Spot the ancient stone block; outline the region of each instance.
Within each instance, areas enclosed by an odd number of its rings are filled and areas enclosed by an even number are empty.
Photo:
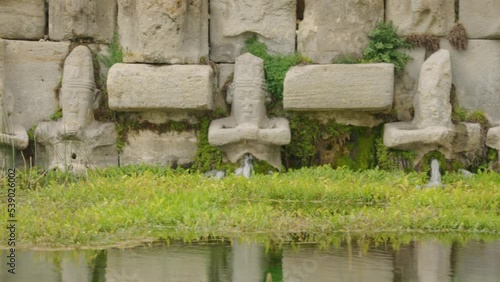
[[[299,23],[298,38],[297,36],[298,51],[304,55],[310,58],[317,63],[330,63],[332,59],[344,56],[361,56],[363,50],[367,45],[369,40],[367,36],[369,32],[373,30],[377,22],[384,20],[384,0],[353,1],[329,0],[324,1],[312,0],[305,0],[305,4],[304,19]]]
[[[208,58],[208,0],[191,0],[167,1],[145,0],[118,0],[118,22],[120,41],[124,51],[124,62],[169,63],[173,64],[198,63],[202,57]]]
[[[500,1],[496,0],[461,0],[459,7],[460,21],[464,24],[469,38],[500,38]]]
[[[210,60],[217,62],[234,62],[235,58],[241,54],[241,50],[244,46],[244,41],[255,34],[258,36],[259,40],[265,43],[268,47],[269,51],[276,53],[293,53],[295,49],[296,9],[296,0],[260,0],[256,1],[240,0],[212,0],[210,3]]]
[[[15,99],[12,119],[19,123],[27,130],[41,121],[49,120],[51,115],[58,109],[58,102],[56,98],[56,90],[61,80],[62,72],[61,66],[69,50],[69,42],[64,43],[48,42],[18,41],[6,40],[5,67],[5,89],[11,93]]]
[[[160,66],[141,64],[115,64],[111,68],[108,74],[107,86],[108,90],[110,108],[115,110],[122,111],[188,110],[209,110],[213,108],[213,72],[210,66],[204,65],[170,65]]]
[[[413,100],[417,90],[419,76],[421,67],[425,59],[425,48],[415,48],[407,52],[412,58],[412,60],[406,64],[403,74],[400,76],[395,76],[394,95],[394,108],[397,113],[398,120],[403,121],[411,121],[413,117]]]
[[[288,110],[309,111],[346,110],[367,111],[383,111],[389,109],[392,105],[393,101],[394,81],[394,66],[391,64],[333,64],[329,65],[313,65],[299,66],[291,68],[286,75],[284,83],[284,108]]]
[[[187,166],[193,162],[197,151],[197,138],[195,132],[169,132],[161,134],[145,130],[141,131],[129,133],[127,143],[120,155],[120,165],[137,164],[141,164],[178,166]]]
[[[455,0],[386,0],[386,21],[392,21],[398,29],[399,34],[403,35],[407,35],[411,33],[428,33],[440,36],[445,36],[453,26],[455,21],[455,13],[454,6]]]
[[[485,112],[494,124],[500,124],[500,41],[494,40],[469,40],[469,42],[467,50],[459,51],[450,46],[447,40],[441,40],[441,47],[450,51],[453,76],[453,83],[455,86],[459,105],[466,110],[480,110]]]
[[[49,0],[49,38],[52,40],[70,40],[78,38],[92,38],[98,42],[111,42],[115,28],[115,20],[117,11],[116,4],[116,0]]]
[[[44,38],[46,17],[45,12],[45,0],[2,0],[0,3],[0,38],[15,39],[39,39]]]

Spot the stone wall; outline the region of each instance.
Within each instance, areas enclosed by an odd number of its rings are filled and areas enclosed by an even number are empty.
[[[227,109],[221,90],[231,77],[236,57],[242,54],[245,40],[254,36],[266,44],[271,54],[289,54],[299,52],[321,66],[297,67],[291,70],[285,84],[285,110],[328,112],[343,116],[360,116],[344,123],[373,126],[379,122],[362,122],[376,114],[396,110],[398,121],[411,121],[413,117],[413,99],[417,91],[420,69],[423,63],[433,52],[417,47],[408,53],[413,59],[400,76],[386,75],[386,67],[374,66],[374,70],[367,70],[370,66],[334,66],[331,61],[346,56],[360,56],[368,43],[368,34],[379,21],[392,21],[401,35],[424,34],[438,36],[442,48],[450,51],[453,82],[459,106],[469,111],[480,110],[486,113],[492,124],[500,124],[500,34],[500,2],[495,0],[386,0],[339,1],[325,0],[256,0],[169,0],[165,1],[145,0],[5,0],[0,2],[0,39],[4,39],[1,61],[3,71],[1,84],[14,98],[12,117],[28,131],[40,122],[49,120],[58,109],[58,89],[62,80],[63,62],[72,49],[78,45],[88,45],[94,56],[109,54],[108,48],[116,37],[123,52],[123,62],[112,67],[110,71],[100,62],[98,79],[101,90],[107,90],[110,108],[128,115],[142,115],[149,123],[158,125],[171,120],[193,124],[200,123],[199,116],[209,114],[218,108]],[[191,129],[184,132],[159,133],[146,129],[130,134],[122,156],[125,163],[173,164],[179,161],[184,164],[193,160],[196,149],[197,136]],[[464,24],[469,40],[467,50],[456,50],[446,38],[458,21]],[[151,118],[156,113],[164,114],[164,118]],[[314,95],[308,96],[313,88],[317,90]]]

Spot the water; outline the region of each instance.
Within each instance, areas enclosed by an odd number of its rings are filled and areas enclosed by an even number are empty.
[[[249,282],[253,281],[266,282],[266,276],[271,276],[273,281],[297,282],[302,281],[312,282],[319,281],[370,281],[374,282],[397,281],[467,281],[500,282],[500,241],[487,242],[473,241],[464,244],[452,243],[443,243],[433,240],[412,242],[395,248],[390,245],[362,247],[352,243],[321,250],[316,244],[306,244],[297,246],[285,245],[280,248],[271,248],[266,252],[264,245],[233,242],[199,243],[186,245],[179,243],[173,243],[169,246],[162,243],[128,249],[119,249],[76,251],[19,251],[16,271],[15,275],[7,274],[6,267],[5,250],[1,255],[0,281],[16,281],[111,282],[176,281],[176,282],[229,281]]]
[[[431,175],[429,183],[424,186],[429,187],[440,187],[442,186],[441,181],[441,174],[439,170],[439,164],[438,160],[434,159],[432,159],[431,164]]]

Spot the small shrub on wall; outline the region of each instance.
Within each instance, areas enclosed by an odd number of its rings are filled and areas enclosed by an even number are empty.
[[[370,63],[394,63],[396,74],[401,74],[403,71],[406,64],[411,58],[410,56],[398,50],[399,49],[408,49],[412,48],[412,44],[397,35],[397,30],[392,22],[387,23],[379,22],[374,29],[368,36],[370,40],[368,47],[365,48],[363,52],[363,61]]]

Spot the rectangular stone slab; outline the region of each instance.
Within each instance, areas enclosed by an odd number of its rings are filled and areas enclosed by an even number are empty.
[[[0,38],[9,39],[39,39],[43,38],[45,31],[46,18],[45,9],[45,0],[0,0]]]
[[[211,110],[213,107],[213,71],[210,66],[204,65],[163,65],[163,66],[143,64],[115,64],[111,68],[108,74],[107,85],[110,109],[121,111],[141,111],[164,110]]]
[[[311,65],[294,67],[289,70],[285,78],[284,85],[284,106],[285,110],[312,111],[343,110],[370,111],[380,111],[389,109],[392,105],[393,101],[394,79],[394,66],[390,64],[381,63],[383,64],[350,64]]]
[[[69,51],[70,42],[49,42],[27,41],[5,40],[4,82],[5,90],[10,92],[14,98],[14,111],[11,117],[14,122],[20,124],[27,130],[41,121],[45,121],[50,120],[50,116],[58,109],[58,101],[56,97],[56,91],[61,80],[62,76],[62,66]]]

